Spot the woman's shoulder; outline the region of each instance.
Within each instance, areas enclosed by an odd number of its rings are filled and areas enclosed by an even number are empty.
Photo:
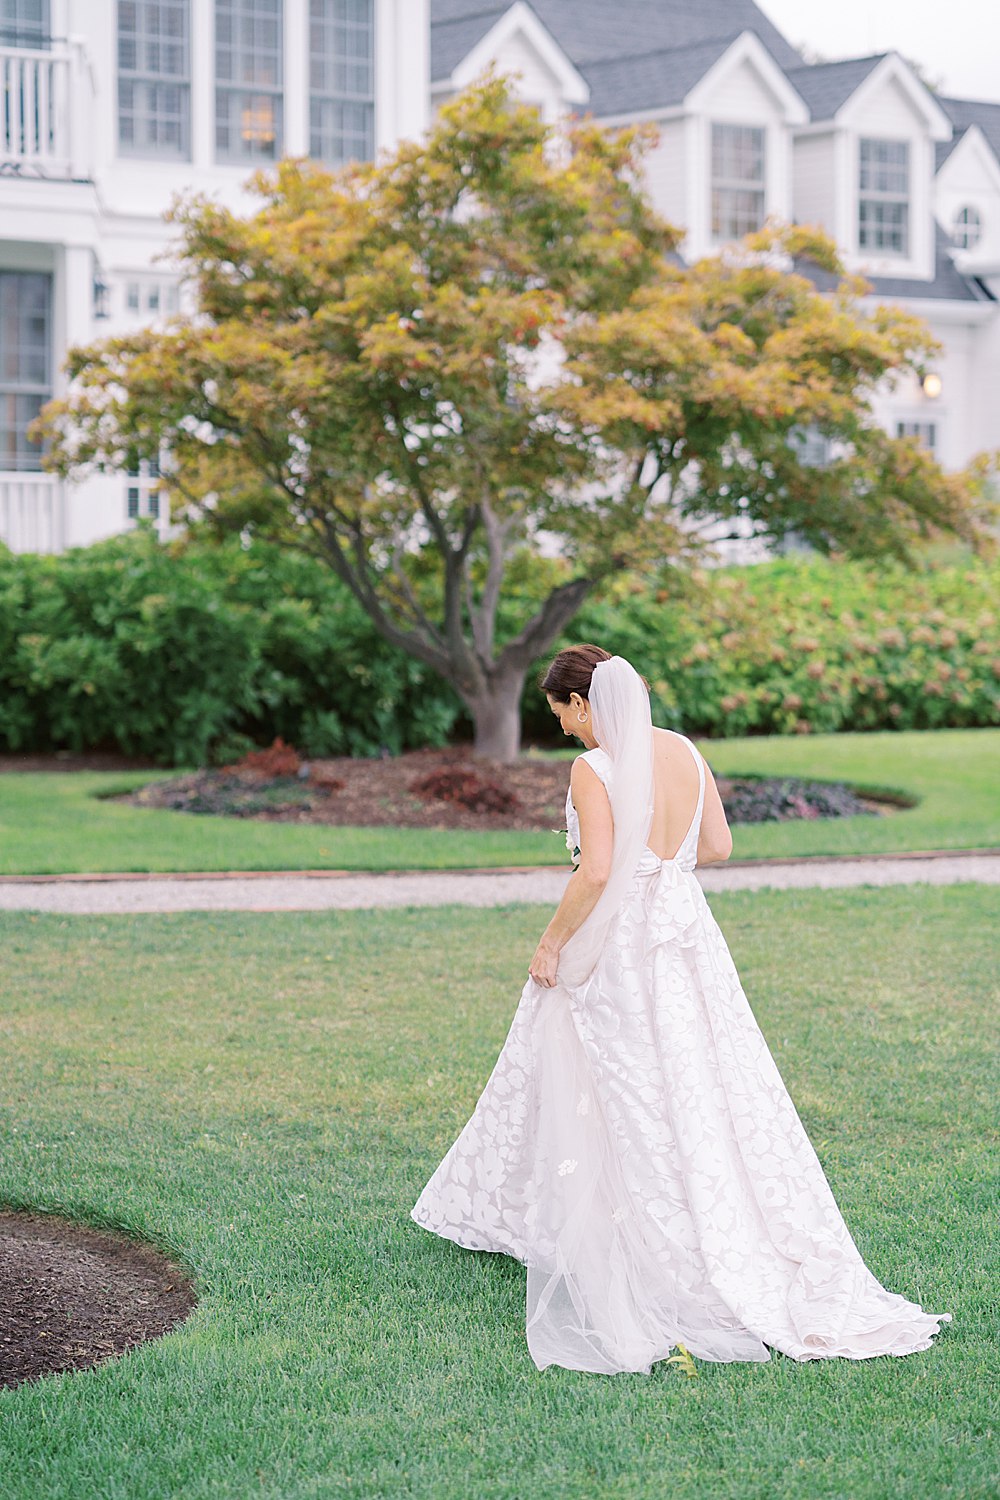
[[[698,754],[696,746],[689,736],[677,730],[653,726],[654,742],[678,747],[682,744],[688,747],[689,751],[693,751]]]
[[[574,759],[574,767],[581,762],[589,766],[602,782],[606,784],[612,763],[609,755],[602,747],[598,746],[583,752]]]

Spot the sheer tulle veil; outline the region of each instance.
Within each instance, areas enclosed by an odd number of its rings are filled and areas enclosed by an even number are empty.
[[[609,879],[593,910],[561,950],[558,971],[558,981],[571,989],[585,983],[595,966],[611,922],[626,895],[648,837],[652,816],[653,786],[653,740],[649,696],[643,680],[629,662],[618,655],[595,665],[588,696],[594,736],[611,761],[608,789],[614,824],[612,863]]]

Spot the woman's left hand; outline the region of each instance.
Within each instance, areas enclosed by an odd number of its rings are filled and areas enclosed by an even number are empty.
[[[554,987],[557,982],[557,974],[559,951],[540,941],[529,967],[529,974],[541,987]]]

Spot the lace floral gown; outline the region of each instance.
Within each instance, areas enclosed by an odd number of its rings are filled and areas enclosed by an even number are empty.
[[[744,994],[731,955],[694,873],[705,786],[704,761],[687,738],[698,765],[701,785],[694,819],[677,855],[662,861],[647,847],[591,977],[575,989],[526,983],[504,1046],[471,1118],[409,1211],[415,1223],[466,1248],[510,1254],[527,1266],[527,1343],[534,1362],[598,1372],[644,1372],[681,1343],[694,1355],[712,1361],[768,1361],[771,1347],[797,1360],[906,1354],[927,1348],[949,1313],[934,1314],[882,1287],[863,1262]],[[612,768],[607,754],[596,748],[584,757],[606,785]],[[580,842],[577,814],[567,796],[568,847]]]

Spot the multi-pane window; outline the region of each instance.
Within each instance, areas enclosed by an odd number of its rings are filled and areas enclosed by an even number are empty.
[[[981,239],[982,231],[982,220],[979,212],[975,207],[965,206],[958,210],[953,220],[952,229],[952,242],[956,248],[968,250],[975,248]]]
[[[374,154],[374,0],[310,0],[310,156],[336,166],[351,160],[369,160]]]
[[[27,439],[27,427],[52,395],[52,277],[48,273],[0,271],[0,470],[37,470],[41,468],[41,448]]]
[[[177,314],[180,304],[179,288],[177,282],[167,282],[158,280],[130,280],[125,283],[124,292],[124,310],[129,313],[143,313],[154,316],[164,313],[168,315]]]
[[[51,44],[49,0],[0,0],[0,45],[31,49],[47,49]]]
[[[187,158],[190,153],[191,62],[190,29],[190,0],[118,0],[118,140],[122,154]]]
[[[935,423],[918,421],[901,421],[896,423],[896,437],[901,438],[912,437],[917,439],[922,445],[932,452],[937,448],[937,428]]]
[[[831,461],[831,441],[815,426],[793,429],[789,437],[789,442],[801,464],[806,467],[826,467]]]
[[[233,161],[275,160],[282,155],[282,0],[215,0],[216,73],[216,145],[219,158]]]
[[[859,170],[859,249],[905,255],[909,251],[909,144],[905,141],[862,139],[860,143]]]
[[[158,486],[161,472],[159,464],[156,460],[142,460],[137,468],[128,472],[126,491],[126,517],[131,520],[136,520],[142,517],[159,520],[161,512],[161,498]]]
[[[714,239],[724,241],[736,239],[761,228],[765,215],[765,131],[763,127],[712,123],[711,230]]]

